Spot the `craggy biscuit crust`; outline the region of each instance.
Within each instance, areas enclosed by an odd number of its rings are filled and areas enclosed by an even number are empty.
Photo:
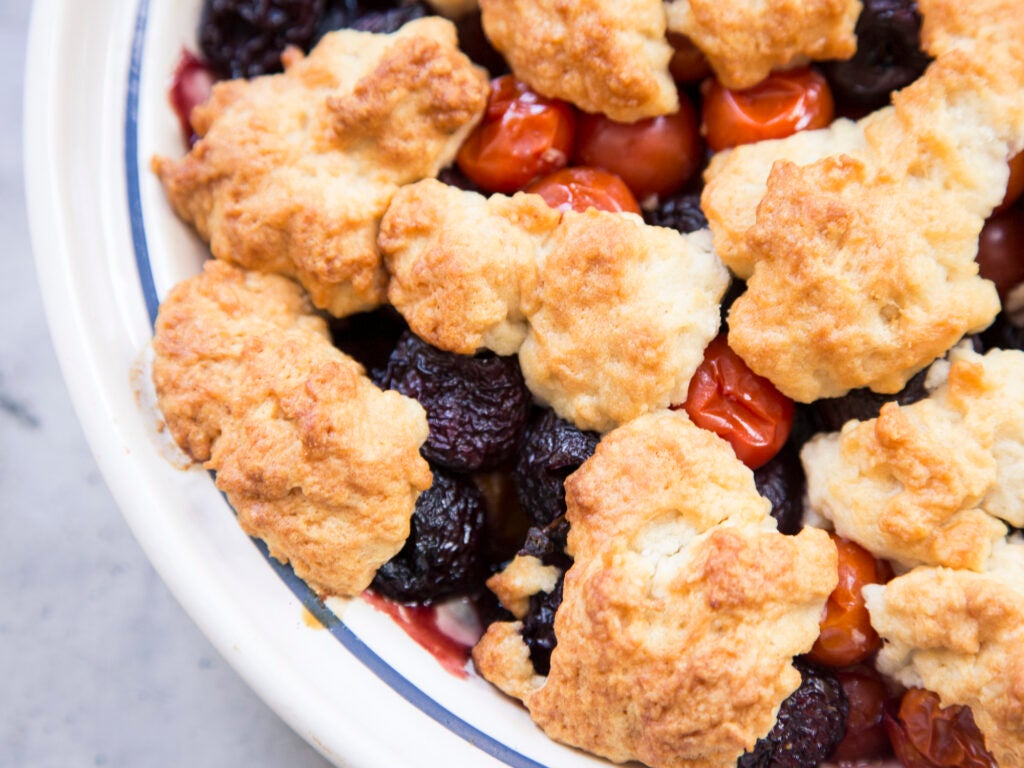
[[[294,48],[286,53],[284,74],[217,83],[209,100],[192,111],[193,127],[201,138],[183,159],[154,158],[153,165],[177,214],[194,225],[216,256],[248,268],[294,276],[309,292],[315,305],[339,316],[371,308],[385,300],[386,277],[375,242],[379,220],[398,186],[435,174],[451,161],[462,141],[483,113],[488,91],[485,72],[458,51],[454,25],[437,17],[413,21],[391,36],[343,30],[326,36],[306,58]]]
[[[873,625],[886,642],[877,659],[878,668],[908,686],[923,687],[938,694],[944,707],[954,704],[969,707],[990,751],[1000,766],[1024,765],[1024,578],[1024,542],[1000,543],[982,573],[921,566],[883,586],[869,586],[864,589]]]
[[[887,403],[876,420],[847,423],[841,433],[817,436],[803,448],[802,457],[807,475],[809,500],[814,510],[832,521],[838,533],[865,546],[877,556],[888,558],[908,567],[924,564],[981,570],[994,544],[1007,533],[1003,520],[1019,526],[1024,518],[1024,351],[995,349],[982,357],[966,348],[953,351],[947,379],[926,399],[905,407]]]
[[[855,25],[861,9],[861,0],[764,0],[760,2],[723,2],[719,0],[669,0],[666,4],[669,30],[687,36],[704,53],[720,81],[728,88],[741,89],[756,85],[774,69],[785,69],[808,60],[847,59],[856,51]]]
[[[332,346],[325,321],[315,315],[300,287],[285,277],[252,272],[212,259],[202,273],[175,286],[162,304],[155,328],[153,378],[161,411],[174,440],[193,459],[216,471],[216,485],[226,494],[245,532],[265,540],[273,557],[291,564],[298,575],[320,594],[353,595],[367,587],[378,567],[398,552],[407,537],[416,497],[432,483],[429,468],[418,452],[427,435],[426,415],[419,404],[394,392],[381,392],[364,374],[361,366]]]
[[[982,222],[999,202],[1007,180],[1007,159],[1024,146],[1024,14],[1016,2],[992,0],[964,5],[948,0],[926,0],[920,4],[925,19],[924,42],[938,58],[918,81],[894,96],[894,105],[858,122],[856,135],[845,125],[816,135],[792,137],[772,146],[740,147],[713,164],[703,199],[716,240],[727,263],[750,277],[747,292],[735,302],[730,317],[730,344],[755,371],[801,402],[838,395],[864,385],[881,392],[896,392],[913,375],[967,334],[985,327],[1000,309],[994,286],[978,277],[974,258]],[[762,195],[757,192],[750,159],[761,173],[770,170]],[[797,161],[771,163],[769,151]]]
[[[505,57],[516,76],[544,95],[566,100],[591,113],[602,113],[620,122],[633,122],[640,119],[675,112],[679,105],[676,88],[667,68],[673,51],[666,40],[666,22],[661,0],[481,0],[482,20],[488,38]]]
[[[751,473],[720,438],[696,427],[680,412],[645,415],[606,435],[591,458],[565,482],[569,524],[568,550],[575,562],[565,576],[562,603],[555,617],[556,646],[547,678],[535,676],[515,623],[493,623],[473,653],[478,670],[505,691],[522,699],[536,722],[552,737],[616,761],[640,760],[653,767],[726,768],[773,726],[779,704],[799,685],[799,674],[791,665],[792,657],[809,649],[817,636],[820,611],[837,581],[835,547],[823,531],[809,528],[792,538],[776,532],[768,502],[757,494]]]
[[[633,418],[684,401],[691,376],[703,358],[703,349],[718,331],[718,303],[728,284],[727,272],[711,251],[706,231],[684,237],[674,230],[647,226],[636,216],[590,210],[585,213],[554,211],[536,194],[484,197],[427,180],[400,190],[382,221],[379,241],[392,277],[388,297],[418,336],[437,347],[468,355],[485,346],[500,354],[519,354],[526,383],[536,397],[582,429],[606,431]]]

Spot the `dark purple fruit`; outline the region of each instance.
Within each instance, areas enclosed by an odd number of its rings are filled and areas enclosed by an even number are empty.
[[[825,71],[834,92],[839,99],[866,109],[874,109],[887,104],[891,93],[911,83],[920,76],[931,60],[920,48],[921,18],[915,0],[865,0],[855,30],[858,41],[857,51],[850,60],[831,62],[825,66]]]
[[[447,185],[466,191],[482,192],[483,190],[472,182],[458,167],[454,164],[441,170],[438,175],[438,180]]]
[[[330,329],[334,345],[363,365],[373,380],[379,383],[383,379],[388,360],[401,335],[407,330],[407,325],[399,313],[390,306],[385,306],[373,311],[330,320]]]
[[[563,570],[567,569],[573,561],[565,552],[569,524],[563,514],[546,526],[530,526],[525,539],[517,554],[533,556],[539,559],[546,565],[553,565]]]
[[[281,71],[281,54],[289,45],[307,49],[313,41],[324,6],[324,0],[205,0],[199,30],[200,47],[205,59],[218,76],[228,78],[252,77]]]
[[[395,32],[410,21],[430,15],[431,9],[423,3],[415,2],[408,4],[404,4],[398,7],[372,11],[359,18],[352,25],[352,29],[380,34],[389,34]]]
[[[371,585],[373,590],[398,602],[428,604],[450,596],[470,594],[479,591],[486,575],[481,553],[481,539],[485,524],[486,512],[483,495],[471,479],[447,473],[434,469],[432,486],[419,496],[411,522],[410,535],[401,551],[379,569]]]
[[[1015,325],[1011,322],[1005,312],[1001,312],[996,318],[992,325],[981,334],[982,345],[984,350],[995,349],[1011,349],[1024,350],[1024,327]]]
[[[876,418],[885,402],[895,401],[901,405],[908,405],[924,398],[927,394],[924,384],[927,373],[927,368],[911,378],[899,393],[887,395],[876,393],[868,389],[855,389],[840,397],[819,400],[815,404],[818,419],[823,431],[839,431],[847,421],[853,419],[863,421]]]
[[[600,438],[594,432],[584,432],[559,417],[551,409],[545,409],[531,421],[521,446],[513,476],[520,505],[534,525],[542,528],[564,515],[566,510],[564,480],[592,455]]]
[[[529,649],[530,655],[535,671],[541,675],[547,675],[550,670],[550,660],[551,654],[557,643],[554,631],[554,622],[555,614],[562,601],[564,574],[559,580],[551,593],[538,593],[530,597],[528,614],[524,617],[521,634]]]
[[[492,469],[514,456],[524,431],[531,407],[531,400],[516,357],[500,357],[488,352],[474,356],[458,355],[431,347],[411,333],[405,333],[390,356],[383,382],[384,386],[416,399],[426,410],[430,434],[422,450],[423,456],[441,467],[462,472]]]
[[[480,12],[476,11],[464,15],[455,21],[458,35],[460,49],[476,64],[488,70],[490,77],[494,78],[509,72],[509,68],[503,57],[491,44],[483,29]]]
[[[647,224],[675,229],[682,233],[688,233],[709,227],[708,222],[700,206],[700,194],[689,193],[674,195],[661,200],[656,208],[644,212],[644,218]]]
[[[802,676],[801,686],[782,703],[774,726],[767,736],[759,740],[752,751],[740,756],[737,768],[813,768],[829,758],[845,734],[849,709],[849,704],[842,686],[832,672],[798,660],[795,664]]]
[[[803,500],[806,484],[806,480],[798,449],[794,443],[790,442],[772,459],[766,464],[754,471],[755,484],[759,493],[770,501],[772,505],[771,515],[776,519],[780,533],[794,535],[802,529]]]

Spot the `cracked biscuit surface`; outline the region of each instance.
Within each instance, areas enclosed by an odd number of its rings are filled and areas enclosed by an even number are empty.
[[[805,402],[866,386],[880,392],[896,392],[913,375],[968,334],[988,326],[1000,307],[993,284],[979,277],[974,259],[982,223],[1002,197],[1007,181],[1007,159],[1024,145],[1024,18],[1015,2],[988,0],[962,7],[951,0],[923,0],[923,42],[937,58],[919,80],[893,96],[894,105],[866,118],[853,128],[844,123],[817,134],[800,134],[776,143],[738,148],[712,163],[703,200],[722,259],[749,278],[748,291],[737,300],[730,315],[730,344],[748,364],[793,398]],[[762,195],[754,167],[767,176]],[[796,160],[775,162],[773,155]]]
[[[345,30],[328,34],[306,58],[295,48],[286,52],[284,74],[217,83],[209,100],[192,111],[192,124],[200,139],[180,161],[157,156],[152,163],[176,212],[195,227],[215,255],[245,267],[293,276],[308,290],[315,305],[339,316],[371,308],[385,300],[386,277],[375,241],[380,218],[398,186],[435,174],[452,160],[463,139],[483,114],[488,91],[486,75],[457,49],[455,27],[437,17],[413,21],[391,36]]]
[[[155,328],[153,375],[159,406],[174,440],[194,460],[216,472],[216,485],[226,494],[245,532],[265,540],[272,556],[287,563],[319,594],[356,595],[368,586],[377,568],[398,552],[407,537],[416,497],[432,483],[429,468],[418,452],[427,435],[426,415],[418,403],[395,392],[381,392],[365,375],[361,366],[332,346],[325,321],[315,314],[301,288],[288,278],[249,271],[212,259],[202,273],[175,286],[162,304]]]
[[[886,642],[876,660],[880,670],[910,687],[923,687],[938,694],[943,706],[957,705],[969,707],[985,741],[985,745],[1000,766],[1024,765],[1024,573],[1024,543],[1019,538],[998,544],[982,572],[921,566],[883,586],[870,584],[864,590],[873,625]]]
[[[629,122],[677,111],[679,104],[676,88],[667,68],[673,52],[665,37],[666,22],[661,0],[481,0],[482,20],[488,38],[505,57],[517,77],[545,96],[566,100],[588,112],[605,114],[618,122]]]
[[[639,760],[653,767],[727,768],[772,727],[780,703],[799,686],[800,676],[791,664],[793,656],[808,651],[817,636],[820,612],[836,581],[836,549],[824,531],[808,528],[793,538],[776,532],[768,501],[757,494],[751,473],[719,437],[698,428],[678,411],[644,416],[606,435],[592,457],[565,482],[569,525],[568,552],[575,560],[565,577],[562,603],[555,616],[556,644],[548,677],[535,675],[517,622],[494,623],[474,650],[474,660],[481,673],[507,693],[522,699],[534,720],[552,737],[616,761]]]
[[[980,570],[996,542],[1007,533],[1003,521],[1018,525],[1024,524],[1024,351],[992,350],[983,357],[959,348],[952,353],[946,380],[926,399],[904,407],[887,403],[876,420],[848,423],[840,433],[821,435],[811,440],[802,451],[812,509],[832,521],[838,533],[859,543],[877,555],[909,567],[923,564]]]
[[[703,358],[703,349],[718,331],[718,303],[728,284],[728,274],[711,250],[706,231],[684,236],[673,230],[647,226],[635,215],[590,210],[585,213],[553,211],[538,195],[483,196],[427,180],[400,190],[382,222],[380,244],[392,276],[388,297],[420,338],[445,350],[469,355],[484,347],[504,355],[519,354],[525,380],[533,395],[582,429],[606,431],[633,418],[684,401],[691,376]]]
[[[666,5],[669,30],[686,36],[704,53],[720,81],[728,88],[741,89],[756,85],[774,69],[784,69],[808,60],[843,59],[850,57],[856,50],[855,24],[861,9],[861,0],[763,0],[759,2],[722,2],[718,0],[670,0]]]

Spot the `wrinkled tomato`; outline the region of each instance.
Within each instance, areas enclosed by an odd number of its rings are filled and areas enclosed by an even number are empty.
[[[795,409],[792,400],[779,392],[769,380],[754,373],[728,345],[724,336],[719,336],[706,348],[704,359],[692,378],[683,408],[696,425],[714,432],[731,444],[738,458],[753,470],[761,467],[777,454],[786,441],[792,427]]]
[[[729,90],[713,79],[706,81],[703,90],[703,131],[711,149],[718,151],[743,144],[769,139],[783,138],[799,131],[821,128],[830,124],[834,116],[834,101],[829,87],[824,77],[813,69],[802,69],[773,74],[757,85],[745,90]]]
[[[581,166],[563,169],[536,181],[527,187],[526,191],[540,195],[551,207],[561,210],[573,210],[581,212],[593,208],[604,211],[641,213],[641,209],[630,190],[618,176],[603,170]]]
[[[904,694],[896,717],[886,715],[886,727],[896,756],[905,768],[997,768],[997,764],[984,745],[984,739],[975,722],[969,708],[959,706],[941,707],[937,694],[919,689],[910,689]]]
[[[492,89],[485,114],[481,122],[470,134],[460,149],[456,159],[459,169],[476,185],[489,192],[511,193],[521,189],[534,179],[566,166],[572,153],[575,131],[575,114],[573,108],[565,102],[540,96],[510,74],[492,80]]]
[[[602,168],[619,176],[640,201],[652,195],[667,195],[680,189],[700,167],[703,153],[695,111],[685,96],[681,94],[679,111],[673,114],[651,118],[629,124],[615,122],[602,115],[581,115],[579,119],[575,157],[578,164]]]
[[[986,221],[979,239],[977,259],[981,276],[994,282],[1001,300],[1005,301],[1011,290],[1024,280],[1024,209],[1014,207],[1001,213],[993,215]]]
[[[865,584],[883,583],[892,576],[888,565],[875,559],[867,550],[855,543],[832,535],[838,554],[838,585],[828,599],[824,616],[820,625],[820,634],[808,656],[814,661],[827,666],[840,667],[855,664],[864,660],[881,647],[881,640],[871,624],[862,591]]]
[[[846,695],[849,705],[849,712],[845,736],[830,757],[832,761],[851,762],[869,760],[887,755],[890,748],[884,720],[886,706],[889,696],[886,684],[877,671],[869,666],[859,666],[836,671],[836,675]]]

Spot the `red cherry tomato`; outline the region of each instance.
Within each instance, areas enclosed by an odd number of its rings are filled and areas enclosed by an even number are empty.
[[[980,235],[977,258],[981,276],[994,282],[1001,298],[1005,302],[1007,296],[1014,287],[1024,281],[1024,208],[1014,207],[1001,213],[991,216],[986,222]]]
[[[728,345],[724,336],[719,336],[706,348],[704,359],[691,380],[686,401],[683,406],[692,421],[698,426],[716,433],[731,444],[738,458],[752,469],[757,469],[775,456],[785,443],[792,426],[794,415],[794,403],[775,388],[769,380],[754,373]]]
[[[1003,201],[994,211],[995,214],[1001,213],[1014,204],[1021,196],[1024,191],[1024,152],[1021,152],[1010,159],[1009,164],[1010,173],[1006,191]]]
[[[482,121],[471,133],[460,149],[456,159],[458,166],[471,181],[487,191],[509,193],[522,189],[531,181],[567,165],[572,150],[575,131],[575,114],[572,107],[564,102],[540,96],[509,74],[493,80],[487,108]]]
[[[652,195],[668,195],[682,187],[694,174],[702,162],[702,148],[695,112],[685,96],[681,96],[680,110],[674,114],[646,119],[631,124],[617,123],[602,115],[581,115],[579,119],[575,159],[578,164],[602,168],[619,176],[640,201]]]
[[[534,182],[524,190],[542,196],[551,207],[561,210],[573,210],[582,212],[592,207],[604,211],[641,213],[641,209],[630,190],[619,177],[604,170],[580,166],[560,170]]]
[[[834,104],[831,91],[824,77],[810,68],[772,74],[759,84],[748,89],[737,91],[725,88],[716,80],[706,80],[703,89],[703,129],[709,145],[715,152],[743,144],[769,139],[783,138],[799,131],[825,127],[831,123],[834,115]]]
[[[958,706],[941,708],[937,694],[919,689],[910,689],[904,695],[896,718],[886,715],[886,727],[896,756],[905,768],[997,768],[996,762],[984,747],[984,739],[976,725],[969,708]]]
[[[851,762],[869,760],[883,756],[889,752],[889,743],[884,720],[885,709],[889,696],[886,684],[875,670],[868,666],[860,666],[837,671],[836,675],[847,697],[849,707],[846,734],[829,759],[833,762]]]
[[[841,667],[861,662],[881,647],[881,640],[871,625],[870,618],[861,590],[865,584],[886,582],[891,575],[887,565],[877,560],[865,549],[853,542],[832,535],[838,554],[838,584],[826,603],[825,615],[820,624],[820,633],[808,656],[815,662],[832,667]]]

